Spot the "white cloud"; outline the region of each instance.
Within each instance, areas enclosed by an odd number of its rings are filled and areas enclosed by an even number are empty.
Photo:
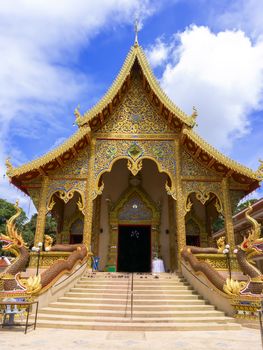
[[[216,22],[221,28],[240,29],[247,33],[255,39],[262,35],[263,31],[263,23],[262,19],[263,7],[263,0],[232,0],[230,3],[229,1],[226,7],[225,5],[225,9],[218,17],[214,12],[214,21],[217,17]]]
[[[157,38],[154,44],[149,46],[146,50],[145,52],[152,67],[155,68],[159,66],[164,64],[166,62],[173,47],[172,44],[165,43],[162,39],[163,38]]]
[[[5,171],[4,160],[7,155],[12,155],[16,164],[23,162],[25,157],[13,144],[13,137],[18,135],[22,138],[34,138],[43,131],[43,124],[46,131],[45,135],[63,130],[68,132],[63,117],[68,106],[76,101],[80,102],[84,95],[87,97],[91,89],[91,82],[87,76],[74,69],[74,64],[77,60],[80,49],[84,46],[101,31],[108,27],[114,30],[116,26],[133,22],[135,17],[139,17],[141,21],[154,12],[158,6],[158,1],[142,0],[101,0],[97,1],[75,0],[14,0],[12,1],[2,1],[0,8],[0,50],[1,54],[0,75],[0,176],[2,177]],[[14,199],[14,190],[0,180],[0,188],[1,196],[6,195],[9,199]],[[97,87],[92,85],[92,91]]]
[[[193,26],[178,35],[179,42],[178,46],[174,46],[169,57],[169,62],[165,66],[161,80],[161,84],[163,88],[179,107],[190,115],[192,106],[196,106],[199,112],[198,123],[198,132],[210,143],[224,151],[229,151],[234,141],[249,131],[249,121],[248,116],[251,111],[261,108],[263,81],[263,42],[258,42],[253,45],[248,37],[242,31],[224,31],[214,34],[206,27]]]

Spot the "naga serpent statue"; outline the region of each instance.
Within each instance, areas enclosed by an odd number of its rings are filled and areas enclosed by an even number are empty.
[[[195,272],[203,272],[208,279],[217,289],[230,295],[259,296],[263,294],[263,276],[260,270],[254,266],[252,258],[258,255],[263,255],[263,238],[260,238],[260,224],[253,218],[249,215],[253,209],[250,205],[245,213],[247,220],[251,222],[252,226],[242,243],[237,249],[236,256],[239,266],[244,275],[246,275],[248,279],[247,281],[239,281],[228,278],[227,279],[210,265],[210,264],[204,261],[199,261],[194,254],[211,254],[222,253],[225,247],[224,237],[221,237],[217,242],[219,248],[205,248],[190,246],[186,246],[181,252],[183,259],[189,263]]]
[[[3,290],[13,290],[17,287],[17,283],[15,277],[18,272],[22,271],[26,268],[30,255],[25,243],[22,237],[18,232],[14,224],[14,222],[21,213],[22,209],[18,207],[18,202],[17,200],[15,206],[16,212],[6,223],[6,234],[0,234],[0,240],[3,244],[2,249],[8,251],[12,252],[16,257],[15,261],[7,268],[4,273],[0,275],[3,282]]]
[[[18,200],[15,205],[17,213],[7,221],[6,228],[6,234],[0,234],[0,240],[3,244],[3,250],[9,250],[17,256],[13,264],[11,264],[5,272],[0,275],[0,281],[2,281],[2,288],[4,292],[25,292],[31,294],[39,294],[45,291],[56,280],[64,273],[70,272],[77,263],[84,260],[87,255],[87,250],[85,244],[60,244],[51,246],[52,242],[49,235],[45,240],[47,244],[46,251],[55,251],[72,252],[66,260],[58,260],[52,265],[38,276],[31,276],[27,279],[21,278],[20,274],[26,267],[30,255],[21,235],[15,227],[14,220],[20,215],[21,210],[18,206]]]

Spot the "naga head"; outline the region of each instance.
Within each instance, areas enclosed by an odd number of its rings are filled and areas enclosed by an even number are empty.
[[[226,244],[226,240],[225,236],[222,236],[216,241],[218,249],[218,253],[222,253],[225,248]]]
[[[6,226],[6,234],[1,234],[0,232],[0,242],[2,242],[2,249],[5,250],[11,251],[16,255],[17,255],[18,249],[25,245],[24,241],[21,235],[17,230],[14,223],[15,219],[20,215],[22,210],[18,206],[18,200],[17,200],[15,205],[16,213],[7,221]]]
[[[45,250],[48,251],[51,249],[53,242],[53,238],[49,235],[45,235],[44,243],[45,247]]]
[[[252,222],[252,227],[248,230],[247,235],[244,239],[240,247],[241,249],[252,256],[262,254],[263,252],[263,238],[260,238],[261,229],[261,225],[253,218],[249,215],[253,209],[251,205],[250,204],[247,210],[246,209],[245,215],[248,221]]]

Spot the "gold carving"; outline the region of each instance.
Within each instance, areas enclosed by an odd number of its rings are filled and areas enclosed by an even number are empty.
[[[254,218],[249,215],[253,210],[253,208],[250,203],[249,206],[245,213],[247,220],[251,222],[253,228],[250,233],[250,241],[255,240],[259,238],[260,238],[261,230],[261,224],[257,222]]]
[[[246,283],[247,282],[239,282],[239,281],[228,278],[227,278],[225,283],[223,287],[223,289],[227,294],[232,296],[233,295],[239,295],[241,290],[245,287]]]
[[[10,161],[10,159],[12,158],[8,157],[5,162],[5,163],[7,170],[6,172],[7,176],[11,176],[13,171],[13,167]]]
[[[82,200],[82,199],[81,195],[77,202],[77,206],[80,212],[81,211],[84,215],[84,210],[85,206]]]
[[[176,197],[176,189],[173,185],[169,186],[167,181],[166,180],[165,187],[166,191],[168,195],[170,195],[174,200],[178,199]]]
[[[193,112],[190,117],[190,120],[192,125],[191,125],[192,127],[197,126],[196,120],[198,115],[197,110],[195,106],[193,106]]]
[[[54,200],[53,195],[50,199],[49,204],[47,205],[47,209],[48,213],[50,210],[51,212],[56,203]]]
[[[81,128],[61,145],[60,145],[56,148],[43,156],[39,158],[12,170],[12,177],[14,176],[18,176],[25,173],[38,169],[43,166],[57,158],[70,149],[88,134],[90,133],[90,128],[86,126]]]
[[[74,111],[75,119],[76,117],[75,122],[79,127],[81,124],[82,116],[79,110],[80,106],[79,104],[75,109]]]
[[[51,249],[53,242],[53,238],[49,235],[45,235],[44,240],[45,251],[49,251]]]
[[[58,193],[60,198],[66,203],[71,199],[72,199],[74,195],[74,191],[70,191],[66,192],[64,190],[60,190]]]
[[[233,224],[232,213],[230,197],[229,188],[229,179],[227,178],[223,178],[222,182],[223,200],[224,211],[225,225],[226,236],[227,242],[231,247],[235,247],[234,231]]]
[[[38,243],[43,242],[45,228],[46,216],[46,205],[48,189],[49,181],[48,177],[44,176],[42,181],[42,185],[40,193],[39,205],[38,210],[38,215],[37,220],[35,237],[34,244],[36,246],[38,246]]]
[[[260,164],[256,172],[257,176],[258,176],[258,180],[261,181],[263,180],[263,162],[260,158],[259,161]]]
[[[214,254],[209,254],[211,253],[207,254],[195,254],[195,257],[200,261],[205,261],[215,269],[221,271],[228,271],[228,266],[225,254],[218,253]],[[235,256],[232,256],[230,257],[231,261],[231,270],[234,271],[240,271],[240,269],[239,265]]]
[[[86,245],[88,252],[91,252],[91,243],[92,229],[93,207],[93,202],[94,196],[93,192],[95,187],[95,178],[94,174],[95,162],[95,153],[96,139],[92,139],[91,142],[90,153],[90,157],[88,161],[88,168],[86,185],[85,194],[86,201],[84,211],[84,222],[83,243]]]
[[[206,191],[206,186],[203,184],[201,184],[196,192],[196,197],[203,205],[205,204],[208,199],[209,201],[210,196],[210,192]]]
[[[191,201],[190,197],[188,197],[187,201],[185,203],[185,210],[186,212],[190,212],[191,209],[193,204]]]
[[[92,197],[93,200],[96,199],[97,196],[102,194],[102,193],[104,189],[104,183],[102,182],[103,183],[99,186],[97,186],[97,187],[94,191]]]
[[[173,132],[166,120],[160,115],[158,109],[151,104],[143,88],[143,85],[140,77],[136,76],[132,79],[131,85],[128,91],[125,95],[122,101],[107,121],[97,132],[105,134],[120,133],[123,135],[145,134],[167,134]]]
[[[216,197],[215,205],[217,212],[223,214],[223,207],[219,199],[217,198]]]
[[[25,288],[25,293],[32,295],[36,294],[40,291],[42,287],[41,282],[41,277],[40,275],[36,276],[31,276],[27,279],[23,279],[19,276],[21,275],[17,275],[17,280],[20,285],[24,288]]]
[[[110,88],[101,100],[91,109],[85,113],[81,122],[81,125],[87,124],[91,120],[104,109],[108,104],[110,100],[111,102],[118,93],[126,79],[130,74],[131,69],[134,64],[135,60],[137,59],[142,69],[144,75],[146,79],[149,83],[151,87],[155,94],[169,110],[175,114],[181,121],[187,125],[191,126],[191,117],[188,116],[177,107],[164,92],[161,88],[154,75],[150,67],[146,57],[142,49],[139,45],[135,45],[137,46],[133,46],[128,54],[119,74]]]
[[[210,155],[217,161],[221,163],[230,169],[235,171],[241,174],[253,179],[258,180],[258,175],[252,170],[242,165],[227,157],[218,151],[201,138],[200,136],[195,133],[192,129],[184,128],[183,130],[183,134],[187,135],[192,141],[202,149],[204,150]]]
[[[218,249],[218,253],[223,253],[223,251],[225,248],[226,243],[225,240],[225,236],[220,237],[217,241],[216,241]]]
[[[142,160],[133,161],[129,160],[128,160],[127,166],[129,171],[130,171],[135,177],[142,168]]]

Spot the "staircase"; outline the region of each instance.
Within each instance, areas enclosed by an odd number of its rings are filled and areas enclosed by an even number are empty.
[[[97,273],[88,273],[78,281],[74,287],[56,302],[51,303],[48,307],[39,310],[37,327],[95,330],[153,331],[212,330],[236,330],[242,328],[239,324],[234,322],[234,319],[225,316],[223,312],[216,311],[214,307],[209,305],[196,294],[184,280],[175,275],[164,273],[158,276],[154,276],[150,274],[134,274],[134,293],[133,316],[131,320],[131,274],[119,273]]]

